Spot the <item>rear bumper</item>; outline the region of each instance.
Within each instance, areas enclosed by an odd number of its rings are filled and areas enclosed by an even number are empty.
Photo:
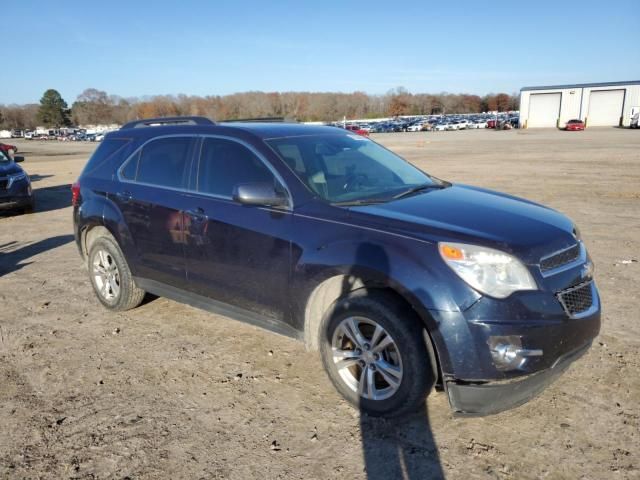
[[[583,355],[589,348],[592,342],[590,341],[580,347],[558,358],[554,364],[548,369],[515,381],[478,384],[469,384],[450,382],[445,383],[451,407],[457,414],[472,415],[488,415],[498,413],[524,404],[544,390],[547,386],[554,382],[572,363]]]

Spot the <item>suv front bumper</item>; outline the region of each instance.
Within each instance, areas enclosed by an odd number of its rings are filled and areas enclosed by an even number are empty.
[[[592,342],[590,341],[581,347],[558,358],[551,368],[528,376],[521,380],[517,379],[512,381],[478,384],[468,384],[452,381],[446,383],[445,387],[448,394],[450,405],[456,413],[467,415],[489,415],[522,405],[537,395],[562,375],[574,361],[581,357],[590,347]]]
[[[13,183],[9,189],[4,189],[0,190],[0,210],[10,210],[28,207],[33,205],[33,196],[29,180],[19,180]]]
[[[592,305],[581,314],[570,317],[554,294],[540,291],[523,292],[504,300],[495,300],[484,297],[464,312],[430,311],[439,326],[432,336],[439,357],[443,384],[448,394],[451,406],[457,413],[483,415],[496,413],[522,404],[535,396],[562,374],[564,370],[587,350],[599,333],[601,324],[600,300],[595,283],[591,282]],[[505,363],[498,353],[497,343],[511,347],[514,363]]]
[[[28,207],[32,206],[33,202],[33,196],[16,196],[14,197],[0,197],[0,210],[10,210]]]

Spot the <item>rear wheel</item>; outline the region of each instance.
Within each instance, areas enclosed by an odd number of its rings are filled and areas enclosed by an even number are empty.
[[[114,240],[105,236],[95,240],[91,247],[88,258],[89,273],[94,290],[101,303],[109,309],[119,311],[127,310],[137,307],[143,300],[145,291],[137,287],[134,282],[129,268],[120,249]]]
[[[398,416],[415,410],[423,404],[426,396],[435,383],[435,363],[430,343],[417,316],[389,294],[361,289],[339,301],[331,313],[325,318],[322,331],[324,336],[321,340],[321,354],[326,371],[337,389],[347,400],[364,412],[373,416]]]

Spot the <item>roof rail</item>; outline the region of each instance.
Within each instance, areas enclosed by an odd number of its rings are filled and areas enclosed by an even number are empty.
[[[235,119],[223,120],[222,122],[226,123],[245,122],[259,122],[268,123],[272,122],[276,123],[281,122],[295,122],[292,120],[288,120],[283,117],[259,117],[255,118],[251,118]]]
[[[138,128],[169,125],[215,125],[215,122],[205,117],[197,116],[179,116],[175,117],[167,117],[144,119],[130,122],[121,127],[121,129]]]

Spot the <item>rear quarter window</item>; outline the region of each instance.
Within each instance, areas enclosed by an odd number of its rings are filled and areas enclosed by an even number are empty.
[[[100,144],[94,152],[85,166],[82,175],[85,176],[89,175],[95,178],[111,179],[116,169],[130,153],[132,144],[131,139],[123,138],[106,138]]]

